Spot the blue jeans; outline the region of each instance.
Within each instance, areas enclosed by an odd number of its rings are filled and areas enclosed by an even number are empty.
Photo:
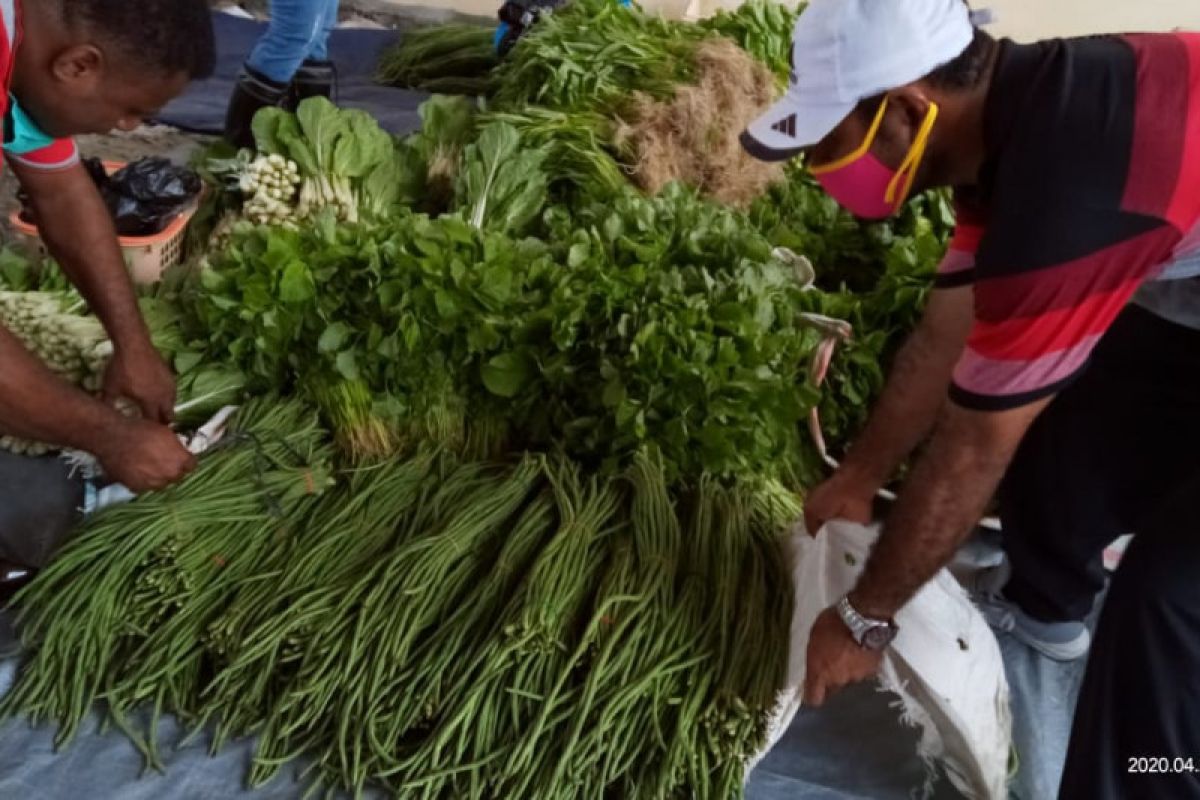
[[[323,60],[328,59],[327,44],[329,34],[337,22],[338,0],[271,0],[270,7],[271,16],[267,32],[259,39],[247,60],[247,66],[278,83],[289,83],[304,59]]]

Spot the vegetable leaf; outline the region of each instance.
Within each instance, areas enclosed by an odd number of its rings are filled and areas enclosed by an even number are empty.
[[[481,374],[482,381],[488,390],[499,397],[510,398],[517,396],[533,376],[533,366],[527,357],[515,352],[508,352],[494,356],[482,367]]]
[[[459,202],[469,210],[469,221],[475,227],[516,234],[522,232],[539,213],[546,202],[548,183],[542,166],[547,154],[544,150],[523,148],[520,135],[512,125],[504,122],[493,122],[483,129],[477,141],[468,147],[465,154],[465,163],[459,186]]]

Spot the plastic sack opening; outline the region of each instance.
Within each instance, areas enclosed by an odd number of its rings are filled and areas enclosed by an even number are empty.
[[[151,236],[162,231],[197,198],[202,188],[201,178],[193,170],[173,163],[166,158],[140,158],[109,175],[102,161],[94,158],[83,159],[83,164],[97,186],[113,220],[118,236],[129,237]],[[20,217],[23,221],[36,225],[37,221],[26,192],[20,189],[17,195],[22,207]]]

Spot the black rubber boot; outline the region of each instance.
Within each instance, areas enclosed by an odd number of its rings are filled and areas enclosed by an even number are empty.
[[[37,570],[0,561],[0,604],[8,605],[12,598],[17,593],[32,581],[36,574]]]
[[[252,148],[254,144],[252,121],[255,114],[262,108],[282,105],[287,98],[288,86],[271,80],[245,65],[235,85],[226,114],[224,134],[226,140],[238,147]]]
[[[336,70],[334,63],[328,60],[309,60],[304,61],[298,69],[292,81],[289,96],[285,107],[294,110],[302,100],[317,96],[335,100]]]

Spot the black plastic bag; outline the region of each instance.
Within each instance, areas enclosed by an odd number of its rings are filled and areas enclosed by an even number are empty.
[[[164,158],[150,157],[130,163],[111,175],[107,174],[101,161],[94,158],[83,159],[83,164],[96,184],[108,208],[119,236],[149,236],[160,232],[188,206],[200,192],[202,184],[200,177],[191,169],[177,165]],[[31,224],[36,224],[27,193],[19,189],[18,198],[22,205],[21,218]]]
[[[103,196],[104,188],[109,181],[109,177],[101,159],[90,157],[81,159],[82,164]],[[37,220],[30,202],[30,196],[23,186],[18,184],[16,198],[20,205],[19,219],[24,222],[31,225],[37,225]]]
[[[119,236],[146,236],[160,232],[194,200],[201,190],[201,179],[193,170],[174,164],[165,158],[144,158],[129,164],[110,176],[100,189],[112,214]]]

